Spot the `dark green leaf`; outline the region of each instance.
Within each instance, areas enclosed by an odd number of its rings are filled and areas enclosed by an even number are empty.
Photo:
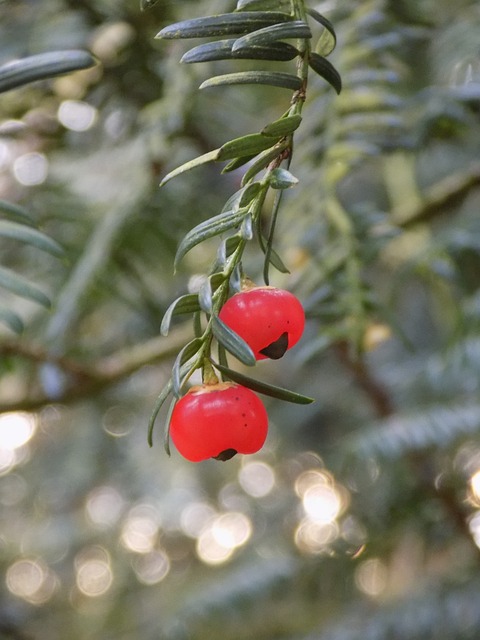
[[[20,317],[15,313],[10,310],[0,306],[0,321],[7,326],[13,331],[18,334],[22,333],[24,329],[24,325]]]
[[[269,175],[269,182],[270,186],[274,189],[285,189],[293,187],[297,185],[299,181],[296,177],[291,174],[288,170],[281,168],[275,168]]]
[[[283,152],[289,145],[289,141],[285,140],[277,144],[273,147],[261,153],[258,157],[250,166],[242,178],[242,185],[247,185],[248,182],[256,176],[258,172],[265,168]]]
[[[228,351],[241,362],[248,366],[254,366],[256,362],[254,354],[249,346],[238,334],[233,331],[222,321],[216,316],[212,316],[212,330],[214,335],[218,342],[224,346],[227,351]]]
[[[314,9],[307,7],[306,10],[311,17],[324,27],[324,29],[320,37],[315,46],[315,52],[320,55],[327,56],[333,51],[336,45],[336,34],[332,23],[326,18]]]
[[[262,185],[258,182],[253,182],[245,187],[242,191],[239,203],[239,208],[244,207],[251,203],[257,196],[262,189]]]
[[[237,293],[241,291],[242,282],[243,278],[243,273],[240,264],[237,264],[234,268],[229,280],[230,288],[233,292]]]
[[[215,264],[213,268],[223,270],[225,266],[227,259],[235,250],[238,246],[242,239],[239,234],[236,234],[227,238],[220,243],[218,250]]]
[[[48,309],[51,305],[50,299],[39,289],[24,278],[13,271],[4,267],[0,267],[0,286],[20,296],[35,301]]]
[[[232,34],[243,34],[260,29],[267,26],[279,23],[287,22],[292,20],[291,16],[287,13],[271,11],[267,12],[254,11],[250,12],[229,13],[191,19],[169,25],[163,29],[157,34],[156,38],[172,39],[206,37],[217,36],[224,36]]]
[[[172,318],[175,315],[194,313],[200,309],[200,307],[197,294],[186,294],[176,299],[175,301],[170,304],[163,317],[160,329],[161,335],[167,336],[169,331]]]
[[[201,223],[187,233],[179,245],[175,258],[174,263],[175,270],[178,264],[187,252],[200,243],[209,238],[213,237],[233,228],[240,226],[246,212],[233,212],[231,211],[220,214]]]
[[[187,366],[188,361],[196,355],[202,346],[202,341],[200,338],[196,337],[181,349],[181,350],[177,356],[172,369],[172,393],[178,398],[181,396],[182,392],[181,388],[183,384],[185,376],[189,375],[194,367],[194,366]]]
[[[218,159],[218,155],[219,149],[215,149],[200,156],[176,168],[167,174],[161,181],[159,186],[161,187],[173,178],[198,166],[214,161]]]
[[[279,10],[287,12],[291,12],[292,7],[291,4],[291,0],[238,0],[236,11],[245,9],[250,10]]]
[[[218,353],[219,363],[223,366],[228,367],[227,353],[225,349],[222,344],[218,343]]]
[[[298,54],[298,50],[290,44],[281,42],[276,42],[266,46],[245,47],[237,51],[232,51],[232,47],[237,39],[227,39],[203,44],[191,49],[183,55],[180,62],[189,63],[194,63],[227,59],[248,59],[261,60],[288,61],[294,59]]]
[[[290,272],[276,251],[271,246],[268,255],[268,260],[280,273],[289,274]]]
[[[171,419],[177,400],[175,396],[171,402],[168,410],[165,422],[164,435],[164,449],[168,456],[172,455],[171,454],[170,449],[170,427]]]
[[[235,158],[232,160],[223,168],[222,173],[227,173],[235,170],[249,162],[254,158],[256,154]]]
[[[31,227],[11,221],[4,220],[0,220],[0,236],[25,243],[58,257],[64,256],[64,252],[61,246],[47,235]]]
[[[194,335],[199,338],[201,337],[203,333],[202,322],[202,315],[200,311],[194,313],[193,317],[193,321]]]
[[[35,222],[28,212],[24,208],[6,201],[0,200],[0,211],[5,213],[8,217],[29,225],[34,227]]]
[[[218,160],[225,160],[238,157],[243,157],[247,155],[254,155],[271,147],[276,143],[276,139],[258,133],[250,134],[232,140],[224,144],[218,151]]]
[[[166,400],[168,396],[172,391],[172,380],[170,379],[166,385],[165,385],[157,398],[155,405],[149,420],[148,427],[148,433],[147,440],[150,447],[154,446],[153,445],[153,432],[155,421],[160,410]]]
[[[214,367],[232,381],[237,383],[259,393],[285,401],[298,404],[309,404],[315,401],[314,399],[277,386],[262,382],[240,373],[233,370],[220,364],[213,363]]]
[[[256,84],[273,86],[293,90],[299,90],[303,82],[296,76],[291,74],[280,72],[256,71],[246,71],[216,76],[205,81],[200,85],[200,89],[218,86],[228,85],[249,84]]]
[[[241,237],[248,241],[252,239],[253,235],[253,226],[252,219],[251,215],[247,215],[242,223],[241,230]]]
[[[29,83],[38,80],[54,77],[58,75],[94,66],[96,62],[92,55],[86,51],[78,50],[67,50],[65,51],[57,51],[33,55],[23,59],[10,62],[0,66],[0,92],[4,92]]]
[[[213,293],[210,278],[207,278],[200,288],[198,296],[200,306],[203,311],[208,314],[212,314],[212,308],[213,304],[212,297]]]
[[[293,115],[281,118],[267,125],[262,129],[261,134],[263,135],[277,137],[282,137],[292,134],[300,125],[303,118],[299,115]]]
[[[263,274],[264,280],[266,285],[269,285],[269,270],[271,262],[271,256],[273,249],[273,244],[276,225],[278,217],[278,213],[283,195],[283,190],[278,190],[275,196],[271,217],[270,227],[264,251],[265,251],[265,256]],[[259,236],[261,239],[261,230],[259,230]]]
[[[342,86],[341,76],[332,64],[325,58],[315,53],[311,53],[309,57],[309,64],[312,69],[332,86],[338,94],[341,92]]]
[[[226,278],[225,274],[221,272],[217,273],[214,273],[208,277],[211,283],[212,291],[214,292],[225,282]]]
[[[309,26],[304,21],[296,20],[288,23],[276,24],[259,29],[244,36],[236,40],[232,48],[233,53],[245,47],[260,46],[264,46],[276,41],[286,39],[311,38],[312,36]]]

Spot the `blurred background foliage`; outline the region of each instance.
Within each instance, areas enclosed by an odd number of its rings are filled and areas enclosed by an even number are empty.
[[[236,3],[225,0],[160,1],[147,11],[140,11],[138,0],[4,0],[0,2],[0,62],[59,49],[89,49],[99,61],[94,68],[25,86],[0,96],[0,198],[27,210],[37,226],[65,248],[63,260],[6,237],[0,240],[0,263],[31,281],[54,300],[51,312],[3,289],[1,302],[21,318],[26,328],[19,337],[6,326],[0,329],[0,639],[84,638],[314,640],[468,640],[480,636],[480,399],[480,240],[479,3],[474,0],[329,0],[311,5],[334,22],[339,42],[332,59],[345,84],[339,98],[322,80],[312,77],[291,168],[301,183],[283,199],[277,244],[292,274],[274,276],[274,284],[295,290],[308,309],[308,330],[299,346],[277,363],[260,363],[257,376],[316,397],[308,408],[268,401],[271,426],[266,446],[256,456],[195,464],[164,455],[159,428],[153,450],[146,443],[146,425],[157,394],[169,375],[173,356],[190,337],[191,328],[178,322],[169,338],[158,338],[161,316],[174,297],[197,287],[216,252],[215,242],[194,249],[174,277],[171,266],[178,241],[194,224],[218,213],[241,179],[239,172],[219,176],[218,165],[197,169],[158,189],[158,182],[168,170],[235,137],[258,130],[288,109],[288,91],[233,87],[196,91],[208,74],[230,71],[232,63],[182,66],[177,62],[191,43],[157,41],[154,37],[163,26],[185,18],[232,10]],[[252,249],[246,264],[251,276],[261,278],[261,257]]]

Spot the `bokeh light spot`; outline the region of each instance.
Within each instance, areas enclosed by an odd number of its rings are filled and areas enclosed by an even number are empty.
[[[33,436],[36,430],[37,424],[35,415],[21,412],[13,412],[11,413],[6,413],[0,416],[0,449],[12,451],[26,444]]]
[[[126,549],[137,553],[148,553],[152,551],[155,545],[159,529],[158,516],[154,508],[149,505],[138,505],[131,509],[123,526],[121,536],[121,542]]]
[[[472,536],[476,545],[476,546],[480,548],[480,511],[476,511],[469,519],[469,528]]]
[[[252,534],[252,525],[250,519],[242,513],[236,512],[230,512],[218,516],[211,521],[208,527],[203,530],[197,541],[196,549],[198,557],[207,564],[220,564],[230,559],[235,549],[245,544]]]
[[[48,173],[48,161],[44,154],[36,152],[30,152],[20,156],[13,162],[13,173],[16,180],[21,184],[25,186],[33,186],[41,184],[46,180]]]
[[[362,562],[357,568],[355,572],[355,582],[358,589],[362,592],[372,597],[378,597],[385,589],[387,585],[387,570],[383,562],[376,558],[371,558]]]
[[[86,131],[92,127],[95,122],[97,116],[97,112],[96,108],[83,101],[77,100],[64,100],[59,107],[57,115],[59,122],[65,127],[71,130],[79,132]]]
[[[474,473],[470,479],[470,487],[474,498],[478,501],[480,500],[480,471],[478,471]]]
[[[106,486],[99,486],[92,490],[88,496],[85,507],[87,515],[91,522],[98,526],[106,528],[114,524],[119,518],[124,506],[124,501],[118,491],[112,487]]]
[[[153,585],[163,580],[169,572],[170,568],[170,561],[167,554],[162,550],[155,550],[143,555],[137,556],[132,563],[137,579],[142,583],[148,585]]]
[[[294,536],[295,543],[300,550],[310,553],[319,553],[325,550],[337,537],[339,532],[337,523],[333,522],[315,522],[306,517],[299,523]]]
[[[267,464],[263,462],[256,461],[254,462],[248,462],[239,470],[239,482],[244,491],[251,496],[257,498],[266,496],[272,491],[275,485],[275,477],[273,469]]]
[[[89,597],[97,597],[102,595],[108,591],[111,586],[113,581],[113,577],[110,565],[102,560],[91,559],[81,563],[76,572],[76,583],[79,590],[85,595]]]
[[[6,575],[6,584],[9,591],[13,594],[32,604],[40,605],[48,601],[53,594],[58,583],[57,576],[40,560],[26,559],[16,560],[7,570]]]
[[[204,502],[192,502],[183,509],[180,518],[180,526],[182,530],[188,537],[195,538],[199,537],[209,521],[213,519],[216,514],[215,509],[210,505]]]
[[[315,485],[306,490],[302,501],[305,512],[312,520],[324,523],[329,523],[334,522],[341,510],[342,505],[340,497],[333,487],[319,485]]]

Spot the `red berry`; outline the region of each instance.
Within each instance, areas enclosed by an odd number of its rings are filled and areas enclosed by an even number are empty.
[[[176,404],[171,417],[170,430],[171,437],[178,451],[187,459],[193,462],[198,462],[212,457],[227,461],[237,453],[250,454],[259,450],[265,442],[268,426],[268,418],[266,410],[260,398],[249,389],[230,382],[192,387]]]
[[[220,311],[219,318],[247,342],[253,351],[257,360],[268,358],[275,359],[281,358],[287,350],[298,342],[303,332],[305,323],[305,315],[302,305],[294,295],[288,291],[271,287],[255,287],[236,294],[227,301]]]

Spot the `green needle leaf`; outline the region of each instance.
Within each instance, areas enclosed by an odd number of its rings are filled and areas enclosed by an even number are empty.
[[[0,322],[3,322],[7,326],[13,331],[18,334],[22,333],[24,329],[24,325],[20,317],[15,313],[10,310],[0,306]]]
[[[285,401],[297,404],[309,404],[315,401],[314,399],[286,389],[257,380],[243,374],[237,372],[223,365],[212,362],[215,368],[219,370],[222,374],[231,380],[261,394],[276,398]]]
[[[168,456],[172,455],[171,454],[170,449],[170,427],[172,415],[177,401],[177,398],[174,397],[171,402],[168,410],[165,423],[164,436],[164,449]]]
[[[258,133],[250,134],[234,139],[224,144],[218,151],[218,160],[224,160],[251,155],[255,155],[266,149],[271,147],[276,143],[277,139]]]
[[[32,226],[36,225],[33,219],[30,215],[27,210],[22,207],[0,199],[0,210],[8,216],[8,217],[28,225]]]
[[[309,57],[309,64],[312,69],[332,86],[338,94],[341,92],[342,84],[341,76],[332,64],[324,57],[315,53],[311,53]]]
[[[324,27],[324,29],[320,37],[315,46],[315,52],[320,55],[327,56],[333,51],[336,45],[336,34],[332,23],[325,17],[315,10],[307,7],[306,11],[313,19]]]
[[[218,342],[224,346],[226,350],[239,360],[239,361],[248,366],[255,366],[256,360],[253,352],[246,342],[216,316],[212,316],[212,330],[214,335]]]
[[[200,89],[225,85],[252,84],[268,85],[291,90],[297,90],[301,88],[302,82],[300,78],[292,74],[280,72],[256,71],[247,71],[228,74],[213,77],[205,81],[200,85]]]
[[[266,136],[281,137],[289,135],[295,131],[300,125],[303,118],[299,115],[294,115],[281,118],[267,125],[262,129],[261,134]]]
[[[192,169],[212,161],[216,161],[218,159],[218,155],[219,149],[215,149],[200,156],[188,162],[181,165],[170,172],[162,179],[159,186],[161,187],[175,177],[184,173]]]
[[[213,301],[212,297],[213,295],[212,288],[212,284],[210,278],[207,278],[200,288],[198,297],[201,309],[208,314],[212,314]]]
[[[232,51],[232,47],[237,39],[227,39],[203,44],[193,48],[186,52],[181,59],[181,62],[188,63],[193,63],[229,59],[250,59],[259,60],[288,61],[294,59],[298,54],[298,50],[290,44],[281,42],[276,42],[266,46],[260,46],[246,47],[236,51]]]
[[[275,9],[284,11],[289,12],[291,11],[291,0],[238,0],[236,9],[237,11],[245,9],[258,10],[266,10],[264,11]]]
[[[0,220],[0,236],[3,237],[23,242],[58,257],[64,256],[64,252],[61,246],[47,235],[31,227],[11,221],[4,220]]]
[[[148,433],[147,440],[150,447],[154,446],[153,445],[153,432],[155,421],[157,417],[160,410],[168,396],[172,391],[172,380],[170,379],[166,385],[165,385],[157,398],[155,405],[149,420],[148,427]]]
[[[260,154],[256,160],[249,167],[243,177],[241,183],[243,187],[258,174],[257,173],[266,167],[284,151],[289,145],[289,141],[285,140]]]
[[[195,338],[183,347],[177,356],[172,369],[172,392],[178,399],[182,394],[182,386],[186,375],[190,374],[195,367],[195,364],[189,366],[187,365],[188,361],[196,355],[202,346],[203,342],[200,338]]]
[[[171,303],[167,309],[163,317],[160,329],[162,335],[167,336],[170,328],[172,318],[174,315],[187,314],[193,313],[200,310],[199,300],[197,294],[186,294],[181,296]]]
[[[223,168],[221,173],[227,173],[235,170],[239,168],[249,162],[254,158],[256,154],[245,156],[235,158],[232,160]]]
[[[201,223],[188,232],[179,245],[174,262],[174,268],[176,269],[180,261],[188,251],[200,243],[209,238],[219,235],[225,231],[239,226],[247,212],[239,211],[234,212],[229,211],[220,214]]]
[[[236,40],[231,51],[238,51],[245,47],[260,46],[264,46],[276,41],[286,39],[311,38],[312,36],[309,26],[303,21],[297,21],[281,24],[276,24],[259,29],[244,36]]]
[[[24,278],[13,271],[4,267],[0,267],[0,286],[20,296],[35,301],[48,309],[51,305],[50,299],[39,289]]]
[[[45,79],[82,69],[94,66],[97,62],[90,53],[80,50],[67,50],[65,51],[56,51],[34,55],[18,60],[13,61],[0,66],[0,92],[4,92],[37,80]]]
[[[155,38],[174,39],[191,38],[217,36],[224,36],[232,34],[242,34],[257,30],[270,25],[292,21],[292,17],[287,13],[271,11],[248,11],[236,13],[229,13],[197,18],[183,21],[169,25],[160,31]]]

